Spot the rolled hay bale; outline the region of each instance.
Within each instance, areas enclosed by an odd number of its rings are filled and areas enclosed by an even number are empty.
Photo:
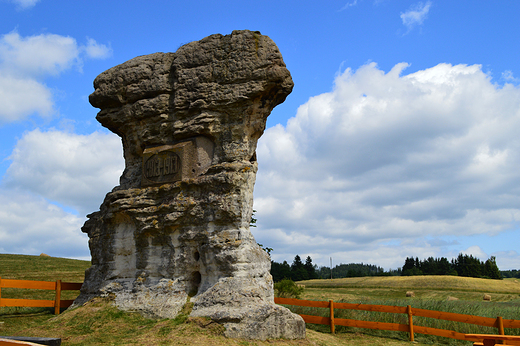
[[[447,301],[455,301],[460,299],[455,297],[449,296],[447,297]]]
[[[407,291],[406,293],[406,297],[415,297],[415,293],[412,291]]]
[[[484,293],[483,300],[487,301],[491,301],[491,295],[487,294],[485,294]]]

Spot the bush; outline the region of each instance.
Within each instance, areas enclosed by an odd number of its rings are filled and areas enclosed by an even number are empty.
[[[300,298],[300,297],[304,290],[304,288],[302,287],[297,286],[292,280],[288,279],[284,279],[279,282],[274,284],[275,294],[277,297],[288,298]]]

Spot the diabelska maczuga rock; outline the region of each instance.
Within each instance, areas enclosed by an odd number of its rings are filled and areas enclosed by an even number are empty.
[[[305,337],[305,324],[301,317],[275,304],[269,257],[257,244],[249,229],[252,212],[253,190],[257,170],[256,145],[265,128],[267,117],[275,106],[283,102],[294,85],[275,42],[258,32],[236,31],[229,35],[216,34],[180,47],[175,53],[158,53],[138,57],[103,72],[94,81],[95,90],[90,96],[90,104],[100,109],[96,120],[122,138],[125,167],[118,186],[108,193],[98,212],[90,214],[82,229],[89,237],[92,265],[87,271],[84,284],[74,306],[78,306],[96,296],[111,296],[120,309],[138,311],[148,317],[174,318],[189,299],[194,303],[191,316],[206,316],[226,327],[225,336],[255,339]]]

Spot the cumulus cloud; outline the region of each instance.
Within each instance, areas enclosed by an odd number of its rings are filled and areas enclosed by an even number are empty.
[[[14,122],[34,112],[38,113],[42,116],[48,116],[52,114],[53,108],[52,94],[48,88],[34,80],[29,78],[23,78],[6,75],[0,69],[0,101],[0,122]]]
[[[50,256],[89,259],[88,237],[80,231],[84,218],[64,212],[61,208],[49,203],[39,196],[1,191],[0,196],[0,203],[2,207],[0,211],[0,253],[27,254],[38,255],[43,252]]]
[[[407,256],[438,256],[453,250],[453,245],[442,245],[436,238],[446,236],[494,235],[517,226],[520,213],[520,145],[515,130],[520,127],[520,89],[508,84],[503,87],[495,86],[479,65],[457,65],[443,64],[407,75],[402,74],[408,64],[398,64],[387,74],[372,63],[355,70],[348,69],[336,78],[333,91],[310,98],[284,126],[280,125],[267,129],[258,146],[259,171],[255,188],[255,204],[259,226],[254,235],[260,243],[275,248],[274,259],[315,253],[315,262],[326,262],[331,254],[345,263],[380,257],[372,263],[388,267],[402,266],[402,260]]]
[[[6,185],[11,188],[22,189],[51,201],[74,208],[83,216],[98,209],[106,193],[117,185],[124,166],[120,139],[116,135],[97,132],[87,135],[80,135],[53,130],[43,132],[38,129],[24,134],[18,142],[9,158],[12,162],[7,170],[5,180]]]
[[[110,57],[112,54],[112,49],[108,46],[97,42],[93,39],[88,37],[87,42],[87,43],[84,47],[84,49],[88,57],[96,59],[102,59]]]
[[[432,1],[428,1],[425,3],[421,2],[413,6],[407,11],[401,14],[400,16],[403,23],[407,28],[409,30],[413,29],[417,25],[422,25],[427,16],[430,9],[432,5]]]
[[[74,38],[70,37],[52,34],[45,34],[23,37],[14,31],[0,37],[0,97],[3,101],[0,107],[0,122],[11,122],[23,119],[32,114],[36,113],[43,117],[52,113],[53,107],[52,93],[43,81],[49,76],[55,76],[75,66],[80,67],[84,56],[90,58],[107,58],[111,53],[111,49],[105,45],[97,43],[95,40],[88,38],[86,45],[79,45]]]
[[[71,67],[79,53],[77,44],[75,39],[68,37],[52,34],[43,34],[35,36],[22,37],[16,32],[12,32],[2,36],[0,42],[0,67],[5,71],[9,71],[13,74],[18,75],[38,77],[44,75],[55,75]]]

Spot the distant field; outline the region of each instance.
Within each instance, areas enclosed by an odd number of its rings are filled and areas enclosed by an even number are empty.
[[[449,276],[412,276],[408,277],[369,277],[320,280],[308,280],[297,283],[305,286],[304,299],[319,300],[345,300],[396,299],[405,298],[406,292],[412,290],[415,294],[415,299],[446,300],[450,297],[470,301],[481,301],[484,294],[490,294],[494,302],[504,302],[520,300],[520,280],[514,279],[495,280]]]

